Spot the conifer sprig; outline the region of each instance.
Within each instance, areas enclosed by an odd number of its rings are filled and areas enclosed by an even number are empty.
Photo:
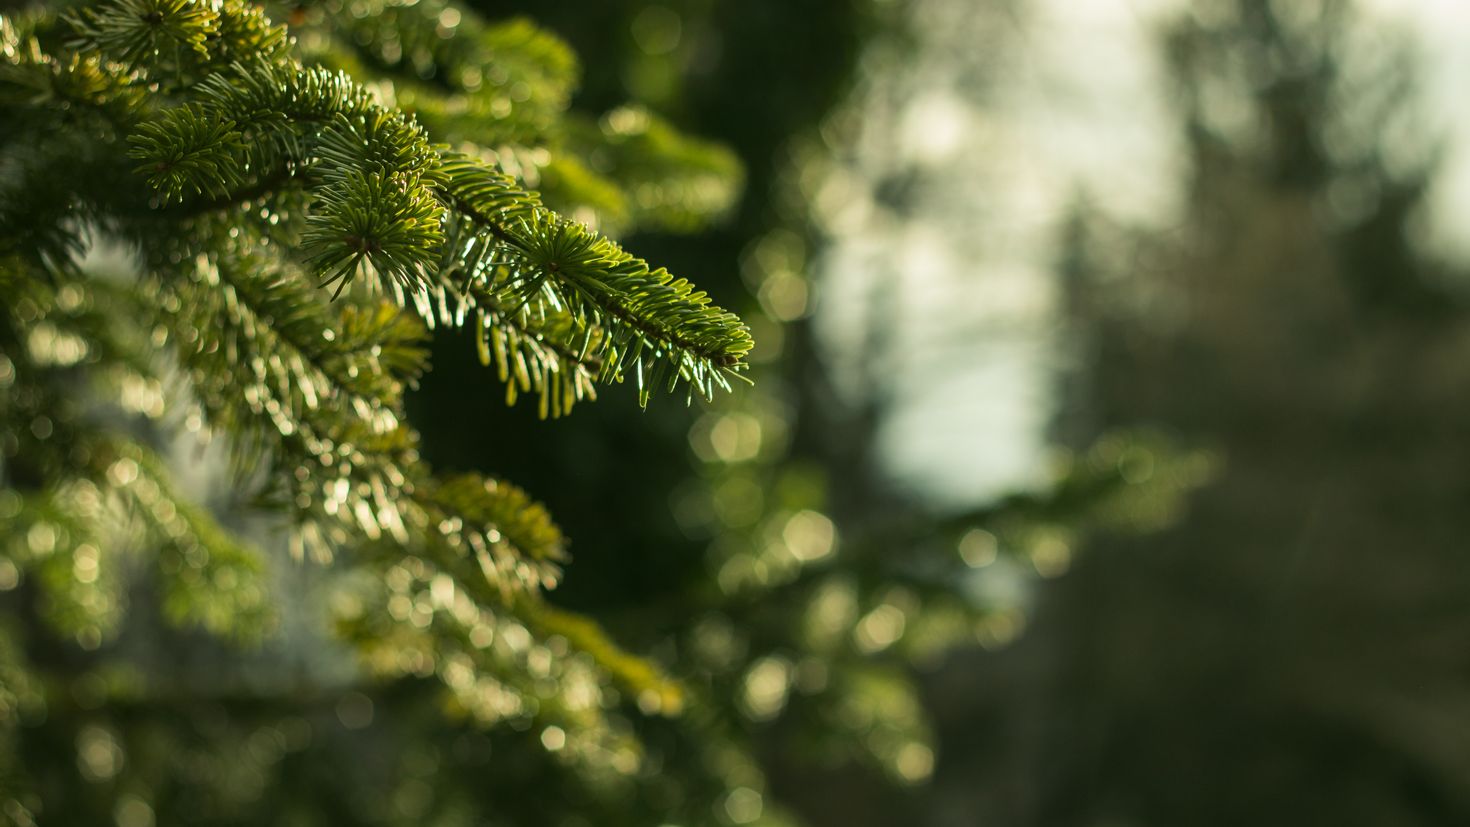
[[[239,491],[289,515],[293,549],[301,556],[339,555],[396,583],[349,626],[369,660],[380,645],[398,673],[437,674],[467,711],[486,722],[511,717],[557,724],[590,753],[631,750],[610,719],[619,694],[648,711],[678,709],[680,691],[651,664],[618,650],[594,624],[550,607],[544,598],[568,560],[566,540],[540,504],[514,485],[476,473],[437,478],[423,463],[402,400],[425,366],[428,330],[472,325],[483,362],[495,365],[510,397],[538,394],[543,415],[561,416],[604,383],[633,378],[643,392],[681,385],[706,397],[740,371],[751,340],[741,324],[692,287],[545,205],[531,185],[560,150],[577,69],[564,43],[522,20],[491,26],[441,0],[389,6],[380,19],[355,17],[328,36],[340,48],[310,53],[247,0],[99,0],[66,17],[0,18],[0,287],[9,295],[35,294],[0,314],[0,366],[28,340],[67,337],[64,369],[10,359],[21,393],[0,395],[0,427],[24,442],[0,467],[0,495],[28,486],[21,508],[0,514],[0,553],[21,555],[55,534],[48,556],[25,570],[55,581],[57,623],[95,643],[117,624],[125,598],[126,570],[95,550],[116,545],[103,512],[123,514],[112,526],[158,554],[165,614],[237,638],[267,629],[260,553],[232,539],[137,436],[89,422],[65,402],[77,374],[140,388],[149,421],[225,438]],[[92,240],[126,246],[136,271],[99,278],[84,257]],[[390,79],[369,89],[345,71],[365,64]],[[57,417],[44,437],[24,434],[43,410]],[[427,625],[398,616],[409,595],[413,612],[433,606]],[[676,195],[694,214],[714,213],[712,201]],[[100,566],[85,588],[67,589],[77,570]],[[308,21],[342,5],[329,2],[300,10]],[[681,156],[676,141],[638,151]],[[65,310],[78,295],[86,313]]]
[[[599,342],[600,382],[635,378],[644,402],[653,388],[683,385],[707,398],[741,367],[751,339],[737,318],[713,305],[687,282],[628,254],[613,242],[552,212],[510,178],[465,154],[432,148],[423,129],[413,120],[374,104],[366,91],[339,72],[258,63],[237,64],[198,83],[191,103],[166,112],[159,123],[142,125],[131,139],[141,170],[167,200],[179,200],[189,189],[216,198],[266,170],[299,170],[313,201],[301,240],[318,281],[339,293],[361,273],[373,273],[397,300],[431,317],[432,293],[458,285],[459,299],[475,305],[475,287],[505,296],[515,308],[535,301],[564,316],[586,344]],[[582,398],[581,382],[544,384]],[[452,279],[434,279],[436,272],[454,274]],[[549,348],[571,343],[546,340]]]
[[[72,19],[76,35],[84,47],[92,47],[107,57],[129,64],[138,64],[186,50],[201,58],[208,57],[207,41],[218,35],[219,13],[208,5],[190,0],[119,0],[84,9]]]

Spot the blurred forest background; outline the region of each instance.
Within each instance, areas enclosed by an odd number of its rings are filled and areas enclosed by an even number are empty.
[[[552,22],[596,66],[621,67],[589,79],[588,95],[633,95],[695,131],[730,141],[749,168],[749,188],[733,221],[716,234],[639,241],[738,290],[740,276],[782,328],[781,354],[754,393],[775,400],[785,451],[700,441],[731,426],[728,413],[692,432],[708,478],[749,453],[827,481],[824,508],[845,543],[873,542],[895,559],[914,553],[873,518],[910,510],[942,523],[1012,487],[1036,488],[1101,438],[1146,428],[1220,460],[1171,529],[1096,533],[1076,543],[1069,523],[1023,558],[1045,581],[980,568],[977,592],[1026,605],[1030,622],[1014,644],[961,651],[920,670],[940,757],[933,781],[910,789],[862,783],[860,770],[775,772],[773,790],[815,825],[1455,824],[1470,818],[1470,615],[1466,611],[1470,478],[1467,272],[1455,244],[1464,119],[1442,90],[1462,87],[1465,66],[1443,45],[1468,24],[1455,4],[1223,1],[1180,4],[933,1],[909,3],[632,4],[596,24],[579,8]],[[567,592],[636,609],[667,595],[681,565],[698,579],[699,544],[659,518],[687,470],[665,450],[664,485],[618,486],[625,460],[609,456],[580,499],[557,503],[579,537],[614,538],[618,551],[574,566]],[[612,444],[652,446],[669,411],[612,423],[602,407],[589,433],[626,432],[626,440],[566,437],[567,463]],[[720,532],[737,531],[779,486],[724,483],[714,491]],[[800,706],[767,725],[775,767],[792,747],[779,734]],[[555,475],[558,465],[532,455],[517,472]],[[1156,458],[1143,452],[1129,476],[1145,480]],[[539,489],[567,497],[567,479],[550,475]],[[670,584],[642,578],[649,569],[669,571]]]
[[[112,711],[99,725],[85,695],[23,734],[32,772],[56,783],[115,781],[114,751],[176,724],[191,734],[157,741],[159,778],[192,763],[199,778],[145,804],[121,788],[72,800],[74,823],[478,823],[582,825],[737,824],[888,825],[1441,825],[1470,823],[1470,570],[1460,545],[1470,530],[1470,274],[1456,223],[1470,197],[1466,106],[1442,91],[1462,86],[1470,67],[1442,47],[1453,31],[1470,37],[1470,15],[1453,2],[1014,0],[806,0],[796,3],[620,0],[565,4],[475,0],[484,17],[527,16],[567,39],[586,68],[575,108],[596,114],[631,102],[731,149],[744,165],[744,194],[716,225],[641,228],[626,246],[692,280],[752,323],[756,386],[708,406],[608,400],[546,423],[528,405],[507,408],[464,342],[442,334],[409,408],[436,469],[503,472],[546,502],[571,539],[575,560],[553,599],[597,618],[631,651],[649,653],[694,689],[690,726],[657,718],[635,724],[657,759],[634,789],[586,780],[512,730],[467,734],[438,717],[432,681],[364,689],[303,618],[284,617],[282,639],[232,668],[312,676],[326,685],[315,716],[273,709],[266,692]],[[139,658],[166,644],[179,677],[222,669],[210,644],[149,643],[154,632],[133,630],[120,644]],[[286,566],[282,599],[310,606],[326,575]]]
[[[1022,556],[1022,574],[982,567],[975,591],[1026,606],[1027,628],[928,664],[919,672],[937,739],[935,778],[911,789],[862,783],[860,770],[776,772],[773,790],[815,825],[1457,824],[1470,817],[1469,569],[1462,558],[1470,480],[1467,272],[1455,244],[1464,119],[1442,90],[1462,87],[1465,66],[1443,45],[1470,23],[1455,4],[1223,1],[1180,4],[933,1],[878,4],[633,5],[587,31],[582,9],[554,22],[595,65],[623,67],[592,80],[656,106],[696,132],[729,140],[749,167],[749,189],[734,220],[718,234],[640,241],[738,289],[739,274],[784,329],[781,355],[755,392],[777,398],[786,445],[774,465],[824,478],[838,537],[901,559],[914,552],[873,518],[910,509],[940,523],[984,506],[1006,487],[1036,488],[1109,434],[1163,433],[1218,460],[1175,524],[1162,532],[1107,531],[1076,541],[1074,519]],[[701,560],[696,543],[659,519],[686,468],[669,453],[667,485],[619,487],[623,459],[609,458],[581,501],[558,503],[579,537],[615,538],[619,551],[571,573],[567,592],[639,607],[670,592],[640,574]],[[714,505],[725,533],[749,520],[742,499],[782,489],[724,484]],[[566,441],[569,457],[659,438],[659,410],[627,427],[626,440]],[[702,448],[707,478],[755,448]],[[794,709],[767,725],[775,767],[791,747],[779,735]],[[1136,447],[1129,478],[1147,480],[1156,458]],[[518,472],[558,473],[535,455]],[[562,497],[567,480],[549,476],[541,489]]]

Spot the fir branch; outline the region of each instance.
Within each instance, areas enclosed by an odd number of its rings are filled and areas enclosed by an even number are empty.
[[[405,421],[402,393],[424,367],[424,326],[473,324],[482,360],[496,364],[509,396],[539,392],[543,415],[559,415],[595,393],[595,383],[636,377],[645,398],[654,386],[681,384],[706,396],[742,367],[749,333],[687,283],[628,254],[612,241],[547,209],[528,186],[559,138],[577,69],[561,41],[522,21],[490,27],[437,0],[419,0],[346,25],[375,32],[358,45],[385,63],[428,80],[402,85],[398,104],[409,98],[464,132],[437,137],[516,136],[501,166],[431,143],[424,125],[338,70],[304,66],[284,31],[247,0],[104,0],[75,15],[73,45],[48,56],[33,36],[0,20],[0,113],[30,136],[85,122],[92,130],[71,144],[97,153],[76,175],[118,171],[132,159],[137,175],[107,174],[108,186],[71,178],[35,221],[55,229],[66,215],[132,243],[143,271],[136,302],[120,301],[77,323],[88,328],[110,315],[148,338],[93,336],[69,375],[108,371],[167,349],[188,379],[168,404],[203,413],[203,428],[230,441],[241,485],[290,511],[302,546],[349,555],[367,570],[409,571],[414,582],[365,614],[390,652],[425,646],[427,662],[467,709],[495,696],[515,700],[527,721],[558,722],[588,750],[632,750],[608,718],[614,683],[647,710],[674,711],[681,694],[656,668],[617,649],[597,627],[543,602],[567,559],[566,542],[542,506],[514,485],[475,474],[437,479],[418,457],[418,436]],[[260,554],[234,542],[201,505],[183,499],[165,464],[139,444],[113,435],[86,442],[96,466],[68,477],[66,452],[92,424],[69,412],[56,418],[57,440],[27,439],[3,472],[29,474],[68,505],[104,499],[159,556],[166,613],[224,634],[263,626]],[[0,233],[0,282],[39,279],[47,264],[10,255],[29,224]],[[0,144],[30,180],[53,169],[9,148],[21,138],[0,135]],[[395,616],[409,596],[435,606],[427,626]],[[75,270],[79,236],[56,234],[53,257]],[[86,540],[103,524],[72,508],[69,538]],[[0,192],[6,217],[35,203]],[[74,577],[81,556],[53,563],[57,578]],[[57,377],[39,370],[24,380],[39,388]],[[382,49],[389,35],[400,38],[398,57]],[[38,316],[52,322],[67,317],[48,305]]]
[[[420,127],[399,115],[380,109],[340,74],[239,66],[199,84],[205,108],[172,110],[166,122],[135,137],[135,153],[153,165],[156,181],[168,198],[177,196],[188,178],[201,191],[218,192],[236,184],[248,161],[233,170],[221,165],[240,154],[225,148],[235,120],[280,134],[280,124],[315,120],[327,124],[293,142],[303,152],[290,162],[309,165],[318,183],[310,187],[317,202],[303,239],[309,262],[324,285],[336,284],[338,293],[364,268],[377,273],[396,297],[423,300],[424,270],[437,256],[439,268],[460,271],[470,281],[487,278],[482,260],[492,254],[524,303],[543,297],[555,309],[566,308],[582,327],[599,326],[607,358],[601,378],[619,380],[633,372],[645,403],[652,386],[684,382],[706,398],[728,384],[723,374],[737,369],[750,345],[748,333],[733,315],[714,307],[690,285],[627,254],[610,241],[553,214],[511,180],[460,154],[432,151]],[[493,244],[444,244],[446,219],[440,203],[470,220]],[[207,153],[194,147],[213,141],[221,145]],[[457,240],[465,234],[452,227],[449,235]]]
[[[562,636],[576,649],[586,652],[624,688],[629,690],[640,707],[648,711],[673,716],[683,710],[687,690],[646,659],[630,655],[617,646],[595,622],[574,613],[541,602],[524,608],[529,624],[544,636]]]
[[[416,455],[417,435],[403,423],[400,388],[421,366],[422,352],[392,347],[395,338],[413,348],[422,331],[401,313],[366,313],[349,304],[336,311],[302,293],[299,283],[273,277],[241,251],[229,260],[191,262],[184,282],[159,285],[168,295],[159,306],[174,309],[165,319],[183,349],[184,363],[193,367],[200,398],[212,421],[237,435],[246,434],[254,457],[267,445],[277,460],[297,469],[282,496],[303,520],[321,525],[310,533],[336,546],[355,538],[368,545],[387,540],[468,577],[485,578],[507,599],[520,591],[552,586],[558,578],[563,542],[547,514],[514,486],[486,481],[438,483],[426,474]],[[218,350],[189,345],[200,330],[211,330],[226,346]],[[355,340],[372,346],[364,353],[347,344]],[[244,392],[233,394],[217,384],[223,381]],[[388,334],[387,323],[403,330]]]
[[[540,417],[559,417],[570,413],[577,401],[596,398],[595,382],[605,368],[605,362],[590,346],[603,335],[599,329],[579,326],[567,313],[544,313],[537,316],[529,306],[507,309],[504,301],[478,286],[469,291],[477,308],[476,336],[481,364],[496,366],[500,381],[506,383],[509,401],[513,404],[518,393],[535,391],[539,396]]]
[[[321,280],[320,287],[337,283],[334,299],[365,265],[398,287],[411,292],[420,291],[424,277],[421,269],[442,242],[440,223],[442,208],[425,190],[405,185],[390,175],[345,171],[339,183],[318,190],[316,208],[310,216],[302,241],[307,261]]]
[[[137,66],[183,49],[202,57],[207,56],[206,40],[218,35],[218,12],[208,4],[194,0],[117,0],[111,3],[84,9],[70,19],[77,38],[75,45],[78,51],[95,50],[122,63]]]
[[[509,720],[519,726],[560,726],[566,737],[565,752],[576,760],[606,762],[611,751],[636,759],[639,750],[628,734],[613,727],[605,709],[611,706],[608,677],[597,660],[568,645],[565,637],[538,637],[515,615],[486,609],[470,589],[456,588],[451,574],[421,559],[406,559],[381,567],[361,600],[339,620],[339,631],[358,648],[371,671],[392,676],[436,674],[449,692],[454,708],[484,727]],[[399,621],[389,613],[365,608],[386,603],[394,607],[412,606],[417,614],[413,626]]]
[[[277,60],[285,56],[292,45],[285,26],[274,24],[261,7],[245,0],[224,0],[219,4],[217,31],[205,41],[211,64],[222,66],[245,60]]]
[[[176,205],[167,210],[169,217],[184,219],[204,216],[224,210],[229,210],[253,203],[281,192],[297,175],[296,171],[290,168],[282,168],[271,171],[254,182],[211,199],[186,205]]]
[[[584,325],[595,324],[605,329],[605,347],[612,356],[603,377],[620,379],[631,362],[646,400],[648,388],[659,383],[660,372],[671,373],[674,381],[683,380],[708,398],[716,385],[729,387],[721,373],[737,370],[750,346],[749,334],[733,315],[710,305],[706,295],[694,292],[692,285],[627,254],[614,243],[543,209],[538,202],[518,199],[514,187],[485,171],[477,171],[469,158],[447,156],[440,180],[452,208],[472,221],[494,244],[481,246],[482,256],[489,252],[523,303],[543,297],[557,309],[564,309]],[[473,274],[488,272],[471,264],[460,268]]]
[[[97,644],[113,635],[125,609],[123,580],[118,575],[122,569],[114,559],[104,559],[103,551],[113,552],[105,538],[118,530],[116,514],[108,508],[108,496],[83,474],[54,480],[43,489],[17,498],[14,505],[0,522],[0,557],[18,567],[19,574],[34,578],[39,590],[39,611],[48,624],[65,635]]]
[[[318,124],[328,122],[338,115],[349,116],[366,114],[376,107],[372,94],[345,73],[319,68],[305,68],[293,60],[273,61],[256,59],[232,64],[225,69],[211,74],[189,92],[197,100],[244,127],[274,125],[284,128],[292,124]]]
[[[133,147],[130,157],[147,162],[140,169],[150,186],[162,195],[165,203],[182,201],[188,194],[201,194],[216,198],[222,198],[231,190],[242,186],[245,169],[237,160],[245,148],[244,139],[233,122],[194,105],[168,112],[159,120],[140,123],[128,140]]]

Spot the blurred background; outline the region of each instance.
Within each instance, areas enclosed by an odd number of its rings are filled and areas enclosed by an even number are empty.
[[[119,744],[184,716],[188,735],[154,744],[199,777],[97,810],[125,827],[178,823],[873,826],[1434,825],[1470,824],[1470,236],[1462,228],[1470,207],[1470,6],[1458,0],[798,0],[793,2],[472,0],[486,18],[526,15],[568,40],[586,69],[574,109],[595,114],[632,104],[731,149],[745,168],[742,194],[719,223],[645,227],[624,240],[630,250],[693,280],[752,323],[756,385],[705,407],[662,399],[640,412],[631,391],[547,423],[529,405],[507,408],[464,342],[443,334],[410,409],[437,470],[488,469],[517,481],[546,503],[573,541],[574,560],[554,600],[595,617],[631,650],[649,654],[692,688],[691,723],[632,720],[651,756],[632,785],[590,780],[523,746],[536,736],[510,730],[468,734],[434,716],[431,681],[360,687],[347,657],[287,616],[284,638],[253,661],[328,686],[314,712],[275,709],[260,695],[121,712],[88,730],[85,695],[29,735],[27,751],[100,783],[120,778]],[[296,572],[282,592],[313,595],[315,575]]]
[[[702,476],[716,480],[708,503],[683,500],[677,460],[665,485],[616,490],[617,457],[583,502],[555,503],[575,536],[619,537],[608,572],[580,557],[567,591],[605,601],[604,585],[642,558],[701,560],[679,546],[708,534],[717,560],[738,560],[750,527],[791,506],[766,474],[823,480],[820,502],[854,570],[917,559],[916,544],[948,542],[937,526],[1015,491],[1044,492],[1099,440],[1142,432],[1165,435],[1176,452],[1208,452],[1210,474],[1181,474],[1191,492],[1163,530],[1082,532],[1081,508],[1052,510],[1045,538],[1016,543],[970,578],[977,599],[1023,607],[1024,618],[915,669],[934,732],[934,776],[916,759],[911,787],[862,784],[843,760],[774,775],[772,786],[812,823],[842,825],[1460,824],[1470,818],[1470,569],[1462,555],[1470,527],[1470,379],[1464,217],[1470,198],[1470,117],[1463,103],[1470,7],[1444,2],[926,0],[908,3],[628,4],[615,24],[583,30],[582,9],[553,22],[595,66],[620,67],[590,78],[586,95],[631,96],[740,152],[750,183],[732,223],[710,235],[638,244],[708,278],[734,304],[745,287],[759,299],[757,338],[770,365],[734,410],[701,413],[690,436]],[[682,533],[652,538],[656,517],[612,528],[590,503],[639,496],[616,513],[656,515],[672,504]],[[767,718],[772,749],[788,753],[799,702]],[[1141,483],[1168,460],[1133,447],[1126,475]],[[892,534],[901,513],[932,520],[933,534]],[[653,411],[617,444],[655,439]],[[616,595],[638,605],[637,580]],[[534,459],[517,474],[553,468]]]
[[[1470,8],[1458,2],[941,0],[732,4],[694,1],[522,9],[568,37],[591,67],[583,97],[595,108],[630,98],[736,150],[748,170],[746,193],[728,223],[695,237],[639,236],[629,244],[703,281],[754,318],[761,366],[756,388],[713,410],[628,415],[616,404],[553,426],[565,464],[534,450],[512,473],[546,496],[574,537],[599,539],[573,566],[563,597],[633,624],[649,605],[710,575],[730,595],[757,581],[756,608],[713,601],[689,617],[743,639],[735,696],[763,700],[734,711],[759,732],[774,794],[815,825],[1455,824],[1470,819],[1470,571],[1461,554],[1470,524],[1470,334],[1463,216],[1470,205],[1470,112],[1460,99],[1469,68]],[[803,654],[763,623],[781,623],[769,537],[804,529],[794,513],[836,547],[835,582],[849,584],[864,663],[902,663],[903,679],[881,671],[857,693],[913,681],[929,731],[883,745],[883,726],[915,731],[892,707],[852,728],[880,768],[793,735],[844,699],[802,685]],[[969,643],[896,655],[888,647],[943,600],[926,590],[926,559],[961,556],[960,594],[988,611]],[[1087,476],[1116,471],[1128,492],[1100,517]],[[463,387],[448,368],[466,349],[446,347],[422,398],[428,412],[437,387]],[[687,432],[696,465],[668,449]],[[561,470],[592,455],[574,480]],[[885,768],[894,785],[864,783]]]
[[[814,825],[1458,824],[1470,819],[1470,567],[1462,557],[1470,526],[1470,321],[1463,217],[1470,202],[1470,113],[1460,97],[1470,70],[1470,8],[1458,2],[925,0],[881,3],[609,3],[605,26],[568,7],[565,21],[526,9],[569,37],[592,67],[585,95],[636,98],[694,132],[730,142],[748,167],[747,193],[728,225],[693,239],[638,238],[638,248],[709,280],[723,301],[755,293],[763,369],[755,388],[728,407],[697,413],[690,437],[708,500],[686,494],[688,466],[671,451],[668,471],[637,464],[649,485],[618,487],[626,461],[610,455],[580,501],[559,502],[566,480],[549,476],[541,486],[573,536],[602,538],[572,568],[566,594],[638,606],[670,586],[618,573],[705,565],[725,588],[763,523],[800,506],[830,518],[844,568],[889,578],[948,537],[941,527],[972,519],[1015,491],[1039,495],[1077,474],[1099,442],[1130,484],[1172,475],[1099,530],[1080,501],[1049,507],[1041,535],[962,534],[971,599],[1015,608],[963,646],[913,665],[938,759],[890,754],[900,785],[868,784],[845,756],[795,764],[802,691],[778,710],[754,709],[774,762],[773,789]],[[677,439],[683,423],[659,434],[669,410],[634,417],[624,440],[572,437],[621,427],[621,406],[598,406],[596,423],[566,421],[568,454]],[[534,456],[515,475],[559,473]]]

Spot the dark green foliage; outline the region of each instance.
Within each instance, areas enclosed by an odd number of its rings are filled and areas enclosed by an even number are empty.
[[[806,320],[759,318],[792,361],[767,360],[754,393],[715,395],[744,373],[752,342],[742,325],[693,286],[623,249],[649,250],[720,297],[741,296],[739,261],[752,288],[776,277],[750,249],[802,247],[810,234],[779,188],[803,177],[780,145],[816,127],[854,53],[858,12],[848,6],[679,8],[691,32],[729,31],[731,61],[687,105],[655,107],[716,134],[740,135],[754,190],[733,223],[694,241],[624,234],[699,229],[730,209],[743,177],[731,151],[681,134],[645,103],[626,103],[618,37],[645,2],[536,10],[565,17],[597,57],[578,101],[597,110],[568,112],[581,73],[565,43],[528,21],[490,22],[450,3],[353,0],[272,9],[222,2],[157,7],[99,3],[67,18],[42,10],[6,19],[0,73],[0,287],[0,610],[23,620],[0,633],[0,810],[14,821],[100,823],[151,810],[161,824],[787,824],[843,818],[814,791],[829,777],[855,779],[848,807],[926,782],[936,755],[917,670],[962,643],[1002,644],[1022,628],[1018,607],[976,592],[985,564],[1042,571],[1085,529],[1161,521],[1201,471],[1148,439],[1117,439],[1078,459],[1053,490],[942,518],[880,486],[854,413],[811,405],[823,387]],[[532,392],[551,417],[627,378],[646,399],[660,387],[722,399],[714,410],[606,408],[526,434],[526,414],[482,403]],[[573,547],[532,496],[484,471],[507,468],[579,526]],[[260,651],[225,650],[199,631],[268,641]],[[1155,471],[1145,486],[1126,479],[1135,460]],[[780,264],[801,279],[802,251]]]
[[[210,8],[185,0],[124,0],[116,3],[83,10],[74,21],[76,36],[97,52],[127,65],[163,59],[163,55],[175,56],[181,51],[188,51],[195,59],[208,59],[210,52],[205,42],[219,36],[219,14]]]
[[[167,622],[244,640],[272,634],[272,556],[244,545],[191,490],[172,446],[180,434],[218,439],[228,451],[233,503],[265,506],[289,519],[258,536],[318,562],[338,557],[349,572],[332,614],[372,672],[441,678],[458,710],[478,720],[554,729],[561,754],[593,766],[637,767],[637,747],[613,716],[620,693],[650,712],[677,710],[682,692],[649,663],[619,651],[593,623],[548,606],[540,594],[559,580],[567,543],[542,507],[517,487],[476,473],[437,479],[421,461],[402,395],[424,371],[431,328],[473,326],[483,361],[496,363],[509,395],[538,394],[543,416],[564,414],[603,383],[634,379],[645,402],[656,387],[709,397],[742,369],[751,340],[743,325],[692,287],[548,207],[522,182],[538,173],[514,158],[558,158],[576,65],[561,41],[523,20],[492,26],[446,4],[302,9],[301,42],[253,4],[117,0],[58,14],[43,9],[0,18],[0,288],[0,590],[21,597],[14,609],[46,621],[33,634],[69,640],[88,670],[119,661],[132,627],[126,610],[141,588]],[[713,199],[674,196],[641,212],[709,217],[725,207],[734,190]],[[679,176],[692,143],[669,132],[644,165]],[[0,793],[9,820],[36,816],[42,803],[7,775]],[[46,675],[73,659],[15,653],[2,668]],[[373,88],[319,60],[400,79],[399,107],[389,87]],[[0,704],[6,739],[21,702],[17,693]],[[619,188],[609,180],[562,187],[569,200],[595,186]],[[169,686],[162,676],[135,688],[139,700]],[[411,114],[422,107],[435,136]]]

